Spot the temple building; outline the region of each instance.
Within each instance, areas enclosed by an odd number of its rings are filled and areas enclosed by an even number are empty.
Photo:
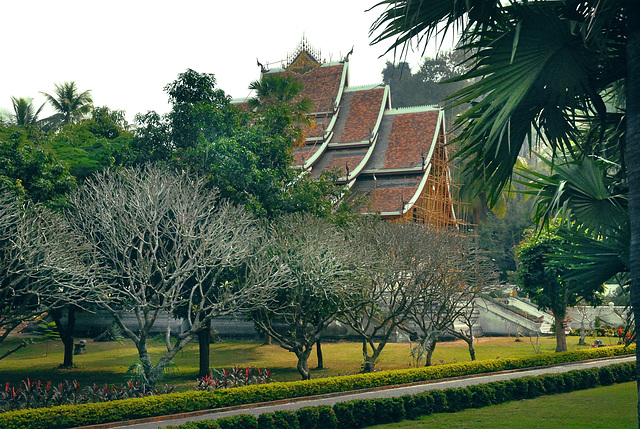
[[[355,196],[367,196],[360,210],[364,213],[376,213],[385,219],[425,223],[440,227],[458,225],[451,194],[450,173],[445,143],[444,112],[437,106],[424,106],[396,109],[392,108],[392,96],[389,85],[379,84],[353,87],[349,85],[349,54],[337,62],[326,62],[321,59],[320,52],[314,49],[303,39],[295,52],[284,61],[281,68],[269,69],[260,63],[262,75],[278,73],[292,75],[304,84],[303,95],[312,101],[313,108],[309,115],[313,124],[305,129],[306,142],[294,150],[295,162],[308,174],[317,178],[325,170],[339,171],[338,183],[345,185]],[[239,104],[247,100],[233,100]]]

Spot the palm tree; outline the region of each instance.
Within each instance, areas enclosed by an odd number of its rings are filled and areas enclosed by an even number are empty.
[[[91,111],[93,101],[89,90],[80,93],[74,81],[55,84],[55,95],[41,92],[57,113],[46,119],[58,126],[60,126],[75,122],[81,119]]]
[[[15,97],[11,97],[14,113],[10,121],[17,125],[38,125],[39,120],[38,116],[44,107],[44,103],[36,110],[33,104],[33,100],[31,98]]]
[[[312,102],[309,98],[302,96],[303,84],[291,75],[273,74],[264,74],[261,79],[250,84],[249,89],[255,91],[255,97],[249,99],[248,105],[265,118],[272,133],[289,136],[295,143],[300,145],[304,143],[304,134],[300,127],[312,125],[307,115],[313,107]]]
[[[620,165],[628,186],[630,288],[637,332],[640,321],[640,79],[640,0],[522,1],[501,2],[494,0],[435,2],[424,0],[384,0],[376,4],[387,8],[372,26],[373,43],[392,40],[389,50],[398,49],[402,52],[415,40],[422,44],[432,36],[439,36],[455,30],[461,33],[459,48],[471,53],[471,70],[461,78],[480,78],[477,82],[457,93],[454,98],[457,103],[472,102],[471,106],[458,118],[456,125],[460,130],[458,155],[475,177],[475,189],[487,191],[489,203],[495,202],[501,190],[511,179],[518,153],[534,130],[556,157],[573,152],[579,158],[588,155],[603,155]],[[605,138],[613,128],[619,130],[614,139]],[[583,129],[590,129],[589,139],[581,140]],[[640,364],[636,374],[640,393]],[[640,348],[636,356],[640,361]]]

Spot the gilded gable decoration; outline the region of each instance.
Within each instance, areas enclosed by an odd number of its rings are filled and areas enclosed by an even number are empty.
[[[322,65],[322,61],[320,58],[320,51],[315,49],[310,46],[307,40],[303,37],[295,52],[287,56],[287,65],[284,69],[298,75],[304,75],[317,68]]]

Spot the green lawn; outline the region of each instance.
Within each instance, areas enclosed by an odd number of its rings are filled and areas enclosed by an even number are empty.
[[[137,351],[130,341],[112,342],[98,342],[88,341],[86,354],[73,357],[77,368],[62,370],[57,367],[62,362],[63,352],[61,341],[42,342],[37,344],[31,345],[0,361],[0,382],[18,383],[28,377],[32,380],[49,380],[56,382],[63,380],[77,380],[81,385],[123,383],[127,378],[125,374],[128,367],[137,360]],[[270,369],[275,372],[275,381],[299,380],[295,356],[276,345],[264,346],[257,342],[239,341],[225,341],[218,344],[212,344],[211,365],[217,368],[239,366],[252,366]],[[360,343],[342,342],[323,344],[325,369],[312,371],[312,378],[351,374],[359,371],[362,358]],[[478,360],[502,357],[517,357],[534,354],[533,348],[527,339],[516,342],[514,338],[479,338],[475,347]],[[166,376],[162,382],[175,385],[181,390],[193,388],[198,368],[198,355],[197,344],[193,343],[176,355],[174,372]],[[413,366],[408,343],[395,343],[386,345],[379,361],[379,369],[399,369]],[[438,344],[433,357],[434,364],[470,361],[466,342],[443,342]],[[149,348],[155,359],[164,352],[164,342],[152,341]],[[555,339],[543,338],[541,351],[552,352],[555,348]],[[578,337],[569,337],[569,351],[577,348]],[[18,338],[13,338],[1,346],[4,349],[17,342]],[[317,364],[315,352],[310,359],[310,367],[315,368]]]
[[[636,383],[624,383],[615,385],[562,394],[546,396],[529,400],[519,401],[449,414],[436,414],[413,421],[404,421],[400,423],[374,426],[375,429],[460,429],[464,428],[485,429],[507,428],[512,429],[614,429],[637,428],[637,419],[636,406],[638,397]]]

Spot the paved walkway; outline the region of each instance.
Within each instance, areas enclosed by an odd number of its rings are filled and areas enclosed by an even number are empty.
[[[248,414],[257,415],[278,410],[294,410],[307,406],[330,405],[355,399],[364,399],[378,397],[395,397],[410,394],[415,394],[429,390],[460,387],[528,376],[534,376],[551,373],[561,373],[573,370],[605,366],[610,364],[635,361],[635,356],[627,356],[625,357],[611,358],[557,365],[543,368],[501,372],[484,375],[478,375],[442,380],[429,381],[400,386],[371,389],[322,395],[314,397],[296,398],[272,402],[231,407],[214,410],[201,411],[134,421],[112,423],[87,427],[95,429],[111,428],[144,429],[160,428],[170,425],[178,425],[191,421],[220,418],[237,414]]]

